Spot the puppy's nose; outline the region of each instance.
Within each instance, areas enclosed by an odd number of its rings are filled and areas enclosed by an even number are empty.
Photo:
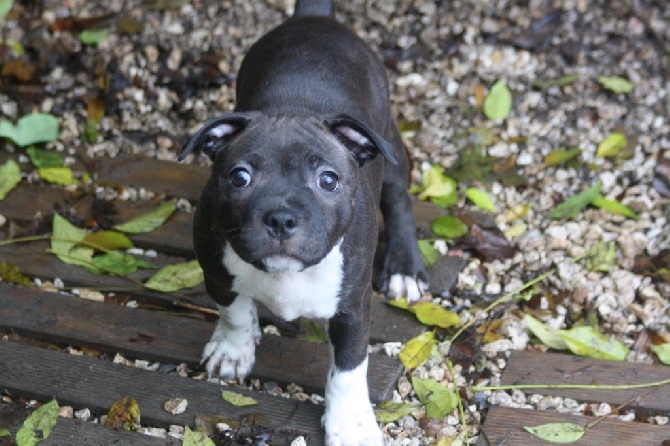
[[[297,217],[291,211],[285,210],[273,210],[266,213],[263,218],[263,222],[271,236],[281,239],[289,238],[297,229],[298,225]]]

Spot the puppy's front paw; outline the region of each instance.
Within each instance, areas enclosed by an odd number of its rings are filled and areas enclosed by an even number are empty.
[[[383,446],[385,443],[383,434],[378,426],[376,419],[368,398],[367,375],[367,358],[360,365],[352,370],[340,371],[332,364],[326,388],[326,409],[321,422],[326,430],[326,446]]]
[[[419,300],[428,288],[428,284],[419,278],[400,274],[394,274],[390,276],[387,286],[386,292],[389,297],[396,298],[405,297],[409,303]]]
[[[209,343],[205,346],[201,363],[207,363],[206,368],[209,377],[217,376],[222,379],[244,378],[250,373],[255,361],[255,348],[261,337],[261,332],[258,324],[255,306],[251,300],[240,297],[230,307],[219,307],[219,321]]]

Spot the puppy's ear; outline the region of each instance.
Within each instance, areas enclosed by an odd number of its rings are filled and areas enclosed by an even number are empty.
[[[189,153],[194,152],[201,151],[213,160],[217,151],[226,143],[230,141],[233,137],[243,130],[254,117],[250,114],[246,113],[232,112],[213,119],[203,126],[191,139],[183,148],[178,157],[178,161],[182,161]]]
[[[353,154],[361,166],[372,160],[380,153],[390,162],[394,165],[398,163],[393,153],[393,146],[387,141],[367,126],[358,120],[346,114],[341,114],[328,119],[324,123],[330,130]]]

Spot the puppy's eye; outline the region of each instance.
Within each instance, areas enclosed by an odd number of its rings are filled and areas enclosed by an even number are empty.
[[[338,189],[339,182],[339,178],[335,173],[330,171],[326,171],[321,174],[318,179],[318,187],[323,190],[329,192],[333,192]]]
[[[229,175],[229,180],[232,185],[237,188],[241,188],[246,186],[250,184],[251,180],[251,174],[246,168],[240,167],[232,169]]]

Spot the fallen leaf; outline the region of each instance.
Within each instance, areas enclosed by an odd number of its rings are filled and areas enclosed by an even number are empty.
[[[545,80],[536,80],[531,83],[533,87],[541,89],[547,89],[553,87],[557,87],[569,85],[575,82],[578,78],[578,76],[574,74],[569,74],[556,78]]]
[[[544,163],[549,166],[555,166],[564,164],[570,160],[574,159],[582,153],[581,149],[577,147],[569,149],[561,149],[555,150],[549,153],[544,159]]]
[[[466,196],[476,205],[480,208],[487,211],[491,212],[495,212],[496,210],[494,202],[492,198],[489,194],[482,190],[477,188],[468,188],[465,192]]]
[[[434,247],[432,243],[426,240],[418,240],[418,244],[424,263],[427,268],[431,267],[438,261],[440,253]]]
[[[19,268],[9,263],[5,262],[0,262],[0,279],[4,282],[12,283],[25,286],[29,286],[33,283],[31,279],[25,276],[20,272]]]
[[[109,428],[129,430],[138,430],[140,427],[140,411],[138,403],[134,398],[126,396],[112,404],[107,415],[104,425],[104,427]]]
[[[76,246],[82,241],[86,235],[86,231],[73,225],[64,218],[58,214],[54,214],[51,242],[51,252],[59,257],[60,260],[66,263],[81,266],[90,267],[94,251],[92,248],[83,246]]]
[[[530,427],[523,427],[526,431],[535,436],[544,440],[557,443],[572,443],[582,438],[586,431],[584,427],[573,423],[567,423],[551,423]]]
[[[123,34],[132,35],[139,34],[143,31],[145,23],[133,17],[127,16],[119,19],[116,23],[116,29],[119,33]]]
[[[636,256],[634,263],[633,270],[634,273],[651,277],[654,282],[659,282],[670,283],[670,249],[661,249],[659,253],[653,256],[645,255]]]
[[[100,123],[103,118],[105,114],[105,102],[104,98],[99,95],[97,95],[89,98],[87,102],[87,119],[90,124],[96,125]]]
[[[185,426],[184,434],[182,442],[182,446],[215,446],[215,443],[204,433],[190,430],[189,426]]]
[[[57,400],[53,400],[48,403],[43,405],[34,411],[25,421],[21,427],[17,432],[16,437],[16,442],[17,446],[33,446],[45,439],[50,435],[53,428],[57,423],[59,407]]]
[[[235,406],[241,407],[259,404],[254,398],[250,397],[231,391],[223,390],[222,393],[222,398],[227,402]]]
[[[196,259],[191,261],[177,264],[169,265],[161,269],[144,284],[147,288],[165,292],[171,292],[178,291],[182,289],[195,287],[204,281],[204,274]]]
[[[10,159],[0,166],[0,200],[4,199],[7,195],[12,190],[21,182],[21,173],[19,165],[15,161]]]
[[[528,227],[527,223],[520,222],[522,223],[517,223],[507,229],[503,232],[504,236],[508,239],[513,239],[519,237],[527,231]]]
[[[134,246],[131,240],[123,234],[119,232],[106,230],[107,231],[99,231],[87,233],[83,240],[88,243],[102,250],[128,249]]]
[[[573,218],[579,214],[579,212],[591,203],[593,199],[600,195],[601,185],[599,181],[597,184],[587,190],[567,199],[558,205],[551,211],[547,214],[547,218],[554,219]]]
[[[89,45],[93,45],[98,43],[104,39],[108,36],[109,32],[108,30],[100,29],[93,30],[86,30],[82,31],[79,35],[79,40],[84,44]]]
[[[297,338],[307,341],[311,342],[324,343],[329,343],[329,338],[327,332],[322,325],[315,321],[308,319],[300,318],[298,322],[299,327],[301,332],[297,336]]]
[[[573,328],[569,330],[563,330],[559,331],[570,351],[577,355],[590,357],[596,359],[607,359],[619,361],[624,361],[629,353],[628,348],[621,342],[612,337],[608,337],[598,332],[596,328],[592,327],[583,326]]]
[[[670,365],[670,343],[664,343],[666,344],[655,345],[651,345],[651,350],[657,355],[659,359],[663,364]]]
[[[590,271],[608,272],[613,268],[617,266],[617,260],[618,256],[616,248],[616,241],[605,242],[601,240],[594,249],[592,254],[585,259],[585,265]]]
[[[42,179],[50,183],[66,186],[77,184],[77,180],[74,179],[74,174],[70,167],[43,167],[38,169],[39,174]]]
[[[427,331],[409,340],[401,350],[398,356],[405,367],[409,369],[414,369],[426,362],[430,356],[433,346],[437,345],[437,341],[435,338],[435,334],[431,331]]]
[[[424,325],[433,326],[437,326],[443,328],[447,328],[461,323],[460,318],[457,313],[447,310],[440,306],[432,302],[419,302],[411,307],[418,320]]]
[[[423,379],[412,376],[412,384],[418,398],[426,406],[426,416],[431,418],[442,419],[454,410],[458,403],[458,399],[455,393],[445,386],[432,379]]]
[[[155,266],[143,260],[139,259],[128,253],[117,251],[111,251],[99,256],[93,257],[91,261],[99,270],[119,276],[126,276],[135,272],[139,269],[155,269]],[[96,273],[100,272],[94,269],[92,272]]]
[[[59,120],[52,115],[44,113],[34,113],[23,117],[18,120],[16,126],[6,120],[0,120],[0,137],[5,137],[13,140],[16,145],[22,147],[37,143],[56,141],[59,131]]]
[[[499,80],[492,87],[484,102],[483,108],[484,114],[490,121],[502,121],[509,115],[512,105],[512,99],[511,92],[503,81]]]
[[[414,137],[421,129],[423,123],[419,120],[411,121],[402,119],[404,120],[399,121],[398,126],[402,137],[406,139]]]
[[[457,243],[458,247],[465,249],[473,249],[483,256],[486,261],[492,261],[498,259],[502,259],[511,258],[518,250],[514,247],[500,230],[496,228],[490,229],[481,228],[480,226],[475,224],[470,228],[470,232]]]
[[[397,403],[389,401],[385,401],[375,406],[374,411],[377,422],[382,423],[388,423],[396,421],[408,415],[419,408],[417,405],[401,403]]]
[[[6,429],[0,429],[0,438],[5,437],[7,437],[12,435],[10,431]]]
[[[612,214],[625,216],[634,220],[639,220],[639,216],[629,207],[617,201],[607,199],[599,195],[592,200],[591,204]]]
[[[172,214],[176,209],[176,202],[166,202],[153,209],[138,216],[125,223],[114,226],[114,229],[127,233],[136,234],[149,232],[161,226]]]
[[[563,338],[559,333],[559,330],[556,330],[549,326],[542,323],[531,315],[527,314],[523,318],[529,329],[544,345],[557,350],[565,350],[569,348]]]
[[[444,215],[438,217],[431,222],[431,229],[435,234],[452,239],[464,236],[468,233],[468,226],[461,220],[457,217],[449,215]]]
[[[42,149],[35,147],[29,147],[26,152],[30,159],[32,164],[37,168],[56,167],[62,167],[64,164],[64,160],[63,156],[56,152]]]
[[[617,94],[625,93],[629,93],[634,89],[635,85],[631,82],[623,78],[616,76],[600,76],[598,79],[598,83],[603,87]]]
[[[622,133],[618,132],[614,132],[607,136],[599,145],[597,149],[596,156],[601,158],[610,157],[616,157],[623,149],[627,147],[628,143],[626,136]]]
[[[12,9],[13,8],[14,0],[0,0],[0,19],[4,18]]]

